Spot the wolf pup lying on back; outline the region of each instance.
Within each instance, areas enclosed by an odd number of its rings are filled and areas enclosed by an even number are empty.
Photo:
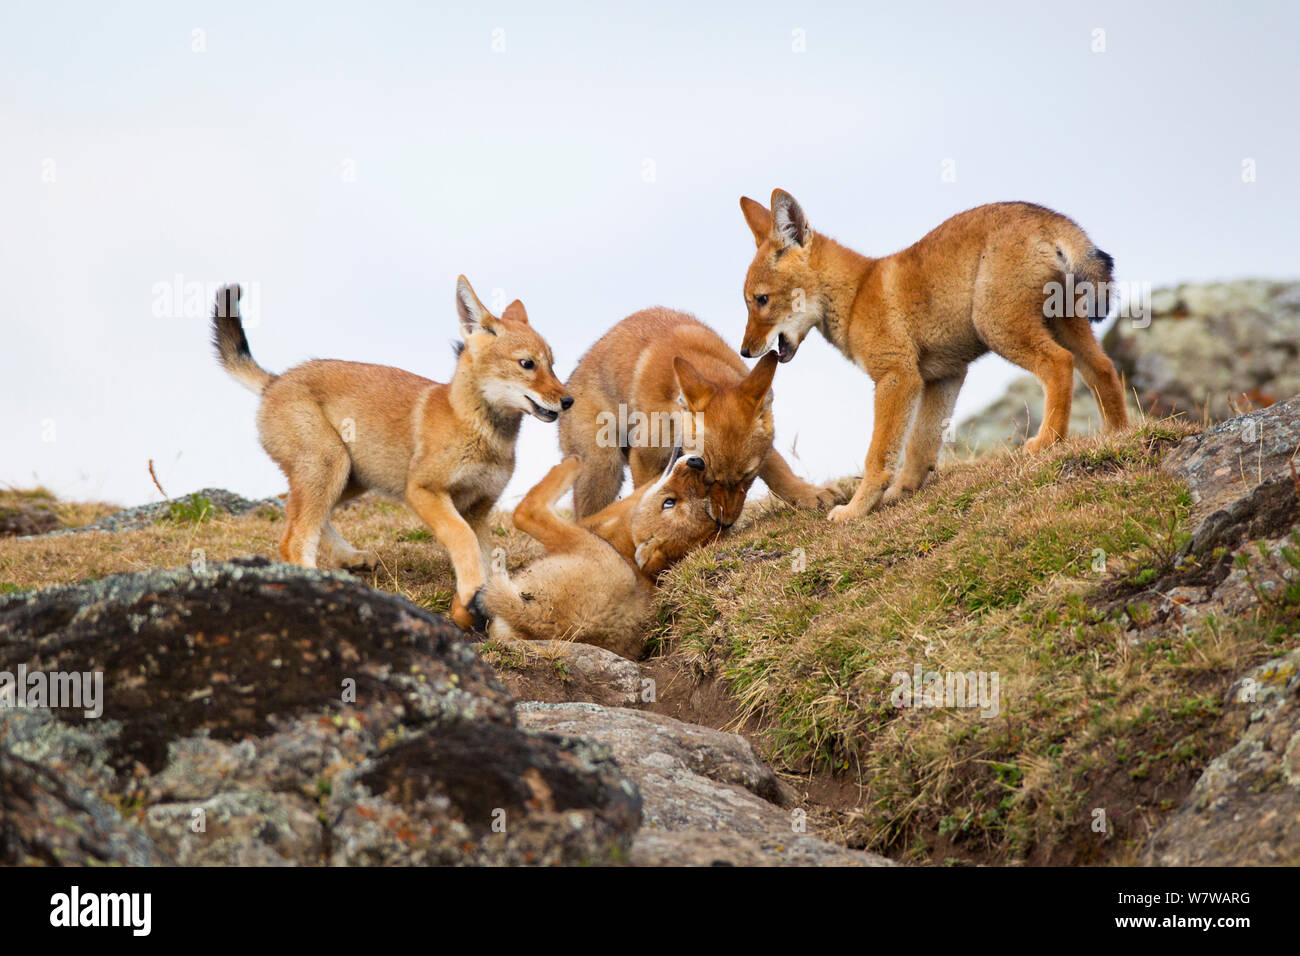
[[[984,205],[953,216],[907,249],[877,260],[863,256],[810,229],[802,207],[780,188],[772,193],[771,210],[746,197],[740,203],[758,247],[743,285],[748,316],[741,352],[748,357],[774,348],[785,363],[814,326],[875,382],[874,425],[862,481],[849,502],[830,511],[830,520],[852,519],[919,488],[936,463],[945,421],[949,418],[969,363],[990,350],[1035,374],[1044,387],[1046,403],[1041,429],[1024,447],[1030,455],[1067,436],[1076,359],[1085,382],[1096,393],[1108,429],[1127,426],[1127,412],[1118,374],[1092,334],[1089,322],[1102,320],[1113,263],[1071,219],[1042,207],[1018,202]],[[1065,318],[1047,316],[1048,284],[1064,287],[1070,274],[1076,289],[1092,289],[1093,297]],[[887,471],[889,458],[899,453],[910,421],[915,421],[898,475]]]
[[[464,277],[458,278],[456,302],[463,340],[451,384],[441,384],[393,367],[331,360],[312,360],[275,376],[257,365],[251,355],[238,308],[239,286],[219,289],[213,319],[213,340],[222,366],[242,384],[262,396],[257,419],[260,443],[288,478],[287,522],[279,549],[284,560],[315,568],[320,560],[337,567],[374,567],[376,555],[352,548],[329,524],[333,507],[370,488],[405,501],[449,551],[457,580],[452,617],[463,628],[476,623],[467,607],[486,576],[490,511],[513,473],[516,438],[524,412],[551,423],[573,402],[552,371],[553,358],[547,343],[529,324],[523,305],[516,299],[498,319],[483,306]]]
[[[687,313],[655,307],[635,313],[615,325],[585,353],[567,384],[576,405],[559,427],[562,452],[582,457],[585,466],[574,487],[575,515],[583,519],[615,501],[627,463],[636,487],[663,471],[674,446],[684,443],[703,459],[711,516],[725,527],[737,521],[754,478],[761,477],[774,494],[798,508],[827,507],[839,498],[834,488],[814,486],[797,477],[774,447],[770,386],[778,359],[767,355],[751,370],[717,333]],[[627,429],[620,426],[636,416],[648,427]],[[677,422],[665,436],[662,422]]]
[[[475,610],[490,621],[488,631],[493,638],[566,639],[597,645],[634,660],[640,654],[642,629],[651,613],[655,577],[694,548],[717,535],[720,526],[706,514],[701,475],[705,463],[698,457],[681,456],[679,449],[663,475],[578,525],[558,516],[552,507],[573,485],[583,466],[579,459],[571,457],[556,465],[525,497],[514,511],[514,525],[541,543],[548,553],[512,576],[494,574],[475,600]]]

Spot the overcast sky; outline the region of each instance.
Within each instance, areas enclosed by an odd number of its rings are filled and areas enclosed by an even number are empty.
[[[693,311],[738,348],[745,320],[740,289],[754,246],[737,204],[742,193],[764,200],[777,185],[799,197],[814,227],[871,256],[896,252],[954,213],[988,201],[1024,198],[1073,216],[1116,261],[1118,279],[1157,284],[1244,276],[1293,277],[1300,271],[1300,132],[1297,3],[851,3],[623,4],[497,3],[489,14],[428,3],[221,3],[6,3],[0,11],[0,484],[46,486],[64,496],[134,504],[158,498],[146,471],[151,457],[169,495],[217,485],[254,497],[283,491],[286,483],[255,439],[255,398],[218,369],[208,349],[208,294],[186,303],[185,285],[239,281],[257,290],[259,321],[248,332],[255,358],[274,372],[315,356],[394,364],[443,381],[451,374],[455,275],[465,273],[488,304],[519,297],[553,348],[562,378],[603,331],[633,310],[657,304]],[[859,471],[870,436],[871,381],[814,334],[775,378],[778,448],[797,442],[797,470],[818,480]],[[555,426],[527,419],[505,504],[511,504],[558,459]],[[989,356],[975,364],[957,406],[960,417],[993,400],[1018,369]],[[169,305],[158,291],[176,284],[183,298]]]

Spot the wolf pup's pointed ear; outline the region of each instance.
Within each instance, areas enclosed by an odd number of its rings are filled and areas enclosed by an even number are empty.
[[[479,331],[491,331],[488,327],[492,320],[492,316],[480,301],[466,278],[462,275],[457,279],[456,305],[462,337],[466,339]]]
[[[755,238],[756,245],[761,246],[763,242],[769,238],[772,230],[772,216],[768,209],[758,202],[748,197],[741,196],[740,203],[744,217]]]
[[[706,379],[685,359],[679,356],[674,359],[674,369],[678,384],[689,411],[702,412],[716,393],[716,387]]]
[[[808,224],[807,217],[798,202],[788,193],[778,188],[773,191],[771,201],[772,228],[771,235],[774,241],[783,246],[791,246],[806,247],[812,238],[812,231]]]
[[[764,405],[766,398],[770,393],[771,385],[779,359],[778,353],[774,351],[767,351],[743,381],[740,386],[745,396],[754,406],[756,410]]]
[[[518,298],[507,306],[501,315],[503,319],[529,324],[525,308],[522,302]]]

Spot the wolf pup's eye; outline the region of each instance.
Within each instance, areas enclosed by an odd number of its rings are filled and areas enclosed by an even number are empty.
[[[535,367],[535,362],[531,359],[523,359],[518,363],[526,370],[533,370]]]
[[[766,306],[769,298],[767,294],[763,294],[755,296],[755,302],[760,308]]]
[[[675,506],[675,499],[670,497],[665,499],[662,504],[661,510],[667,510]]]

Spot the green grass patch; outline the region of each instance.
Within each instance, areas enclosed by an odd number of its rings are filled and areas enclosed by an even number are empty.
[[[1036,459],[1004,454],[942,468],[920,495],[847,525],[833,525],[817,514],[776,511],[720,544],[696,553],[670,572],[661,597],[657,641],[698,673],[723,678],[745,716],[758,722],[768,758],[794,771],[831,770],[856,776],[864,804],[847,825],[849,842],[893,855],[922,860],[1094,862],[1143,837],[1154,795],[1186,787],[1212,753],[1220,696],[1230,677],[1296,632],[1300,585],[1273,588],[1276,603],[1251,621],[1190,634],[1159,626],[1158,608],[1135,590],[1125,607],[1103,607],[1095,595],[1116,580],[1148,584],[1171,572],[1186,534],[1191,503],[1185,487],[1157,468],[1160,451],[1188,430],[1151,424],[1120,436],[1073,440]],[[891,702],[894,674],[912,675],[916,666],[943,674],[998,674],[1000,702],[995,718],[970,708],[897,708]],[[1113,835],[1104,850],[1089,825],[1093,806],[1106,806]]]
[[[196,524],[204,522],[212,516],[213,508],[212,502],[205,496],[192,492],[187,498],[177,499],[169,502],[169,520],[178,524]]]

